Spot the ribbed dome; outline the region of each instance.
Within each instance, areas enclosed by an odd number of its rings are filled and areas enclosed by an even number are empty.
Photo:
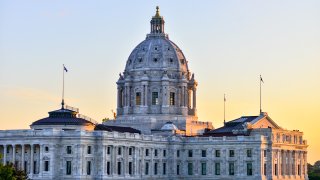
[[[185,75],[188,71],[188,68],[186,60],[184,55],[181,50],[176,44],[169,40],[167,36],[163,34],[149,34],[146,39],[137,46],[134,49],[131,53],[127,61],[125,71],[130,72],[130,71],[149,70],[158,70],[173,71],[177,71],[184,72]]]

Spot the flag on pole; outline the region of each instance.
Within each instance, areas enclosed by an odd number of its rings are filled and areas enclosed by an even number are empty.
[[[260,76],[260,80],[263,84],[264,82],[261,75]]]
[[[63,65],[64,69],[64,71],[68,72],[67,68]]]

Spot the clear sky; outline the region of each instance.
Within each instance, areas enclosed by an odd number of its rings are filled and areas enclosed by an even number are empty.
[[[189,63],[189,67],[198,81],[198,113],[200,121],[212,121],[215,127],[223,126],[223,93],[227,95],[226,118],[231,120],[244,115],[257,115],[259,111],[259,74],[263,76],[263,110],[267,112],[273,120],[286,129],[298,129],[304,133],[309,145],[309,163],[320,160],[320,48],[320,0],[258,1],[214,1],[210,0],[196,1],[187,0],[179,1],[120,1],[116,0],[112,1],[30,1],[2,0],[0,4],[0,113],[1,129],[19,129],[28,128],[33,121],[47,116],[47,112],[60,108],[62,81],[62,64],[66,64],[69,71],[66,75],[66,104],[80,108],[80,113],[87,115],[99,121],[106,117],[112,117],[111,110],[116,108],[116,82],[119,72],[124,71],[125,63],[132,49],[144,39],[149,30],[150,17],[155,14],[155,6],[160,5],[160,14],[166,18],[165,30],[169,35],[170,39],[182,49]]]

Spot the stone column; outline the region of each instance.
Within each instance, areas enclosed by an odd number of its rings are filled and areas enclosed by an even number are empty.
[[[116,159],[117,153],[117,146],[113,146],[113,150],[112,154],[113,154],[112,158],[112,162],[110,162],[114,165],[113,166],[112,172],[113,176],[117,175],[117,160],[116,162],[117,157]]]
[[[145,85],[145,95],[144,102],[145,100],[144,105],[147,106],[148,106],[148,85]]]
[[[24,165],[25,157],[25,145],[23,144],[21,144],[21,149],[22,147],[21,153],[22,151],[21,156],[21,162],[22,164],[21,163],[22,170],[25,170],[25,163]]]
[[[102,145],[102,176],[103,176],[107,175],[105,174],[106,164],[106,154],[105,156],[106,152],[106,146],[104,145]]]
[[[124,100],[123,103],[124,101],[124,106],[127,106],[127,86],[124,86],[123,96]]]
[[[195,112],[196,106],[196,87],[193,87],[193,108]]]
[[[117,108],[120,108],[121,106],[121,100],[120,95],[121,97],[121,92],[120,87],[117,87]]]
[[[42,161],[43,153],[43,145],[41,144],[39,144],[39,169],[40,173],[39,171],[40,176],[42,176],[43,170],[43,159]]]
[[[128,166],[128,155],[127,151],[128,147],[124,146],[126,147],[123,147],[123,175],[126,177],[128,174],[127,170],[128,172],[127,164]]]
[[[30,175],[32,176],[34,172],[34,145],[32,144],[30,144],[30,149],[31,147],[30,154]]]
[[[15,150],[16,147],[15,146],[17,145],[13,144],[12,147],[12,163],[14,166],[14,168],[16,164],[15,163],[15,157],[16,151],[15,153],[16,149]]]
[[[3,157],[4,155],[3,160],[3,165],[6,165],[7,153],[7,147],[8,149],[7,145],[4,145],[4,150]]]

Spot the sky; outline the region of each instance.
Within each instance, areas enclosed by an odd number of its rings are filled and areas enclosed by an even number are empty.
[[[68,105],[79,108],[81,113],[100,121],[104,118],[112,116],[111,110],[116,110],[116,83],[119,73],[123,72],[127,58],[135,46],[144,40],[150,29],[150,19],[155,13],[155,7],[160,5],[160,13],[165,19],[165,32],[169,34],[170,39],[180,47],[186,57],[190,69],[199,83],[197,91],[197,104],[199,120],[212,122],[215,128],[223,125],[223,94],[226,93],[226,119],[231,120],[244,115],[259,115],[259,74],[263,76],[262,93],[262,109],[283,128],[293,130],[297,129],[304,132],[304,137],[308,142],[308,162],[313,163],[320,158],[320,117],[320,1],[279,0],[261,1],[250,0],[236,1],[214,1],[210,0],[194,1],[189,0],[173,1],[169,0],[159,1],[142,0],[134,1],[92,1],[72,0],[32,1],[2,0],[0,5],[0,129],[26,129],[34,121],[48,116],[47,112],[60,108],[62,87],[62,63],[70,70],[65,75],[65,100]]]

